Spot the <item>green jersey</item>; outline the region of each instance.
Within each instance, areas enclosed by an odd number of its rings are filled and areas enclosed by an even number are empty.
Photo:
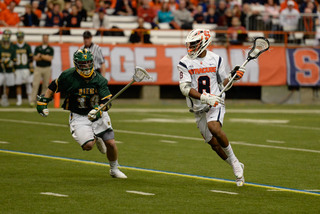
[[[74,67],[63,71],[56,81],[57,88],[56,92],[62,92],[66,93],[66,97],[64,102],[62,106],[65,109],[75,113],[83,115],[87,115],[92,109],[96,105],[100,104],[101,101],[111,97],[111,94],[108,88],[108,81],[102,76],[98,73],[94,73],[91,78],[92,79],[87,80],[83,78],[79,75]]]
[[[14,64],[16,60],[16,55],[14,46],[11,42],[9,48],[4,48],[1,44],[0,49],[0,62],[1,60],[0,72],[12,73],[14,70]],[[3,71],[3,66],[6,69],[4,70]]]
[[[16,69],[29,69],[29,62],[32,62],[33,53],[32,53],[30,45],[26,43],[20,44],[19,45],[18,43],[14,45],[16,52],[16,61],[17,59],[15,66]]]

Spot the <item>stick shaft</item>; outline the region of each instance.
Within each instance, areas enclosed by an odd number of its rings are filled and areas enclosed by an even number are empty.
[[[129,83],[119,91],[116,95],[112,96],[113,97],[104,104],[99,107],[97,111],[98,112],[106,106],[120,95],[129,87],[136,81],[133,80]]]
[[[227,84],[218,95],[220,97],[226,90],[233,82],[233,81],[237,74],[234,74]],[[241,67],[245,67],[246,65],[250,60],[246,59],[245,61],[241,66]]]

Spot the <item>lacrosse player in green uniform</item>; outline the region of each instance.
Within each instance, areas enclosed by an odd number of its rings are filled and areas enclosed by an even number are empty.
[[[110,164],[110,176],[117,178],[127,178],[127,176],[118,169],[118,164],[117,159],[118,153],[114,138],[114,133],[111,124],[110,118],[107,111],[111,106],[106,107],[103,111],[97,111],[98,107],[108,101],[111,96],[108,86],[108,81],[98,73],[94,72],[93,55],[88,49],[78,49],[73,56],[73,60],[75,67],[65,70],[57,79],[52,81],[45,94],[38,97],[37,108],[39,114],[46,117],[49,113],[47,106],[52,99],[53,94],[57,92],[62,92],[66,94],[66,97],[62,106],[66,110],[70,110],[70,115],[69,119],[70,129],[73,138],[79,143],[83,150],[87,151],[91,150],[96,142],[98,148],[102,153],[106,153]]]
[[[16,87],[17,101],[16,105],[19,106],[22,104],[22,93],[21,86],[22,84],[26,84],[26,91],[28,96],[29,102],[30,104],[31,100],[31,95],[32,89],[31,85],[32,81],[32,77],[31,75],[33,72],[33,53],[32,53],[30,45],[25,42],[24,39],[24,34],[21,30],[16,33],[17,38],[17,42],[14,47],[15,47],[16,53],[16,58],[17,60],[15,66],[15,83]]]
[[[4,91],[1,97],[1,105],[4,106],[9,106],[8,96],[9,94],[9,87],[14,86],[14,65],[16,60],[16,56],[14,46],[10,41],[10,35],[6,34],[3,34],[0,49],[0,60],[1,64],[0,69],[0,86],[5,86]]]

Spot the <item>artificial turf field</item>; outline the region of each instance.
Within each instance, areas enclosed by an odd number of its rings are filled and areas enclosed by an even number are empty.
[[[203,141],[193,121],[193,116],[184,105],[126,105],[115,102],[109,113],[111,117],[119,151],[119,163],[123,166],[122,170],[129,178],[125,180],[114,179],[109,176],[105,158],[95,147],[92,151],[84,152],[72,138],[68,126],[68,112],[52,110],[47,118],[42,118],[35,110],[28,108],[0,108],[0,213],[151,213],[320,213],[320,106],[295,105],[289,106],[232,104],[227,106],[223,129],[227,135],[239,160],[245,164],[245,176],[247,184],[243,187],[236,187],[231,167],[221,160]],[[138,192],[151,193],[143,196]]]

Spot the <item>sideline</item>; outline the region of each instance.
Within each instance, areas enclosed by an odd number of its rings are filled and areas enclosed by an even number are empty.
[[[139,167],[127,166],[121,166],[122,169],[127,169],[127,170],[147,172],[157,174],[162,174],[189,178],[202,180],[206,180],[223,183],[227,183],[235,185],[235,181],[227,179],[218,178],[205,176],[182,173],[166,171],[161,170],[149,169]],[[31,153],[19,151],[16,151],[0,149],[0,153],[4,153],[8,154],[25,156],[57,160],[85,164],[101,166],[108,166],[110,164],[93,161],[63,157],[47,155]],[[310,195],[316,196],[320,196],[320,192],[313,192],[305,190],[296,189],[277,186],[268,185],[248,182],[246,182],[245,185],[246,186],[256,187],[268,189],[278,190],[295,193]]]

